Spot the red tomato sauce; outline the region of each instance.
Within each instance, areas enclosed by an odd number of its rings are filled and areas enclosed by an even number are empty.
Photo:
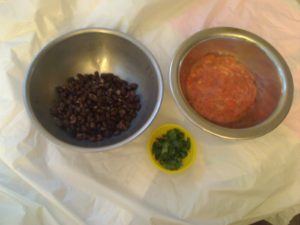
[[[222,125],[230,124],[237,121],[246,116],[253,106],[256,100],[257,92],[255,77],[248,69],[233,56],[226,54],[208,53],[199,58],[191,67],[188,75],[187,73],[182,81],[182,86],[184,87],[186,98],[193,108],[201,115],[212,122]]]

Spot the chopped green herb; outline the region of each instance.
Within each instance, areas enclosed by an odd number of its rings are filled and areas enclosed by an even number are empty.
[[[168,130],[167,133],[156,139],[152,146],[152,151],[154,155],[156,160],[165,168],[171,170],[176,170],[180,168],[181,167],[183,163],[183,159],[187,156],[189,151],[191,147],[191,142],[189,137],[185,137],[184,133],[179,130],[180,129],[175,128],[175,129]]]

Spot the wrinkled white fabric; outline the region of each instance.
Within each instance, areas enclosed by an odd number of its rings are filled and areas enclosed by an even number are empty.
[[[245,225],[261,219],[266,218],[275,225],[285,225],[296,214],[300,211],[300,3],[295,0],[116,0],[0,0],[0,180],[0,225],[7,225],[70,225],[149,225],[179,225],[183,224],[206,225]],[[130,143],[112,151],[99,153],[84,153],[65,149],[52,143],[33,126],[24,108],[22,97],[22,84],[27,70],[33,58],[41,48],[56,37],[73,30],[88,27],[101,27],[113,29],[127,33],[143,43],[155,56],[162,70],[165,83],[165,91],[164,100],[160,111],[154,122],[145,133]],[[173,54],[182,41],[194,33],[202,29],[217,26],[230,26],[245,29],[258,34],[272,44],[285,58],[292,72],[295,86],[294,101],[290,113],[281,125],[270,133],[257,139],[236,141],[222,140],[194,127],[177,109],[170,95],[167,76]],[[160,173],[149,161],[146,150],[146,143],[150,133],[156,126],[169,122],[182,124],[192,132],[198,141],[198,157],[195,164],[185,173],[177,175],[168,175]]]

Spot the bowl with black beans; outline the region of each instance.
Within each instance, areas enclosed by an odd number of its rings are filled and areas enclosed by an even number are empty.
[[[111,30],[103,29],[83,29],[63,35],[46,45],[37,55],[28,69],[24,84],[24,98],[26,108],[34,124],[50,139],[56,143],[68,147],[72,147],[85,151],[103,151],[115,148],[127,143],[142,133],[151,123],[157,114],[162,100],[163,92],[163,84],[160,69],[152,54],[140,43],[126,34]]]

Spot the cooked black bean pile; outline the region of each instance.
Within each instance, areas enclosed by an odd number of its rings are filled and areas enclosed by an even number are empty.
[[[141,107],[140,99],[136,92],[138,85],[134,83],[129,83],[112,74],[100,74],[96,71],[95,74],[88,74],[84,75],[80,74],[73,78],[69,78],[65,84],[56,88],[58,99],[53,108],[51,113],[55,118],[59,126],[64,129],[78,140],[87,140],[95,142],[121,133],[129,128],[132,121],[136,116]]]

